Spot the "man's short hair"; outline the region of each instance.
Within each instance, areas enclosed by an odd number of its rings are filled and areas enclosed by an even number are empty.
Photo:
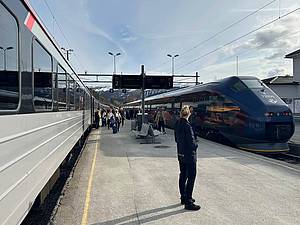
[[[180,117],[186,117],[190,115],[190,110],[188,105],[184,105],[186,106],[183,106],[180,113]]]

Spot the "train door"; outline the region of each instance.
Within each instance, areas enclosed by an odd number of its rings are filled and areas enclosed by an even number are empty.
[[[86,103],[87,99],[86,98],[86,94],[84,90],[82,88],[81,91],[82,94],[80,98],[81,99],[80,103],[82,106],[81,108],[83,112],[83,115],[82,122],[83,120],[82,125],[83,131],[85,131],[85,119],[86,115],[85,117],[86,111],[85,113],[86,107]]]
[[[91,95],[91,122],[90,120],[91,124],[93,124],[94,118],[94,99]]]

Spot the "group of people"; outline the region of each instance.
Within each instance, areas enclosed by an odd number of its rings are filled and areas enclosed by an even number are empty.
[[[95,128],[98,129],[100,125],[100,120],[101,122],[101,127],[106,127],[106,125],[108,129],[112,128],[114,134],[120,131],[121,124],[123,126],[124,126],[125,116],[126,115],[124,110],[122,108],[118,109],[116,109],[110,108],[106,110],[104,109],[100,110],[99,107],[95,112]]]
[[[161,108],[158,108],[154,116],[154,119],[157,129],[161,132],[165,134],[166,133],[165,129],[166,121],[166,112],[165,112],[163,107],[159,107]],[[191,114],[189,118],[189,122],[193,130],[194,136],[194,137],[197,141],[196,131],[195,133],[196,126],[195,115],[193,113],[193,106],[189,106],[190,114]]]
[[[197,171],[196,169],[197,155],[197,151],[198,145],[196,140],[195,127],[193,126],[194,122],[190,123],[189,119],[192,118],[191,115],[193,111],[193,106],[183,106],[180,112],[180,119],[176,121],[174,132],[175,136],[175,140],[177,144],[177,153],[179,164],[180,173],[179,176],[179,190],[180,194],[181,204],[185,205],[185,209],[190,210],[199,210],[201,207],[195,204],[195,200],[192,196]],[[121,124],[123,127],[126,113],[123,109],[116,109],[100,110],[98,109],[95,113],[95,118],[96,128],[100,127],[99,126],[100,118],[101,118],[102,127],[107,126],[108,129],[113,128],[113,133],[117,133],[120,129]],[[165,112],[163,108],[159,108],[155,116],[155,121],[159,130],[165,134],[165,122],[166,124]]]

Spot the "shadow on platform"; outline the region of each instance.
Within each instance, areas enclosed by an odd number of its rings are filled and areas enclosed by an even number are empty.
[[[98,223],[91,224],[94,225],[113,225],[120,224],[124,225],[141,224],[169,217],[170,216],[179,214],[187,212],[183,207],[181,204],[174,204],[172,205],[163,207],[145,211],[141,212],[136,213],[138,214],[133,214],[123,217]],[[149,216],[151,217],[141,218],[154,213],[157,213],[157,215]],[[166,210],[170,210],[168,209],[174,209],[174,211],[162,212],[162,211]],[[175,209],[179,207],[181,207],[181,209]],[[132,221],[133,219],[137,219],[136,221]]]

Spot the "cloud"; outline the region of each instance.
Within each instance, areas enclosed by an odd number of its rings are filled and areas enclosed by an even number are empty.
[[[288,35],[289,32],[287,30],[275,29],[271,28],[271,29],[264,30],[259,32],[256,34],[254,39],[249,42],[250,46],[254,47],[259,50],[260,49],[278,48],[279,47],[281,48],[288,47],[288,42],[283,39],[279,39],[284,36]]]
[[[267,72],[267,77],[271,77],[278,76],[286,75],[287,73],[286,69],[283,67],[280,67],[273,69]]]
[[[230,45],[223,49],[223,54],[228,55],[233,55],[238,54],[241,52],[248,51],[250,50],[259,52],[260,56],[263,56],[264,59],[270,60],[278,58],[282,58],[288,53],[299,48],[300,44],[300,29],[298,23],[300,19],[300,14],[293,14],[290,16],[278,21],[267,27],[255,33],[252,37],[245,41],[241,41],[237,43]]]
[[[123,27],[120,32],[120,37],[121,35],[120,39],[125,42],[128,43],[138,40],[138,37],[132,33],[134,32],[131,31],[131,27],[128,25],[127,25]]]
[[[88,1],[86,0],[80,0],[80,10],[83,10],[83,12],[76,12],[80,15],[83,15],[83,17],[79,24],[81,24],[81,28],[86,31],[90,33],[90,34],[94,34],[102,37],[106,39],[113,44],[118,48],[125,54],[126,54],[126,50],[117,42],[106,32],[99,27],[92,23],[91,20],[88,7]]]
[[[283,52],[282,51],[278,51],[270,55],[265,57],[264,59],[268,60],[272,60],[278,58],[282,58],[283,54]]]

